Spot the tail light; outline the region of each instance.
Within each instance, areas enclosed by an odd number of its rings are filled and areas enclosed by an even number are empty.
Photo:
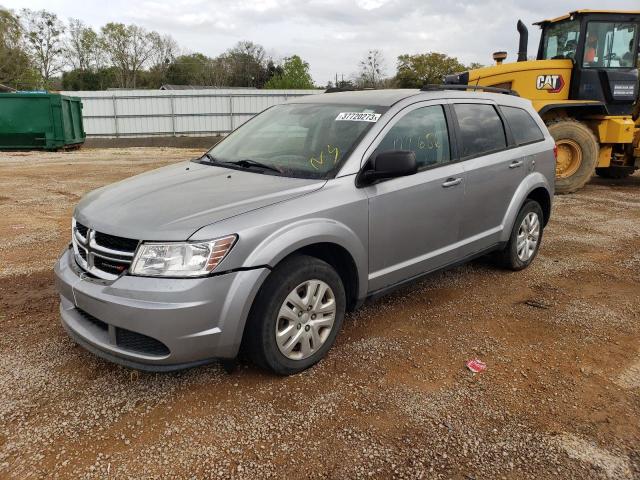
[[[558,148],[557,144],[554,144],[554,148],[553,151],[555,160],[557,161],[558,155]]]

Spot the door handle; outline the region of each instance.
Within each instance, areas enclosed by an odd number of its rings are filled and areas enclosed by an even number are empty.
[[[442,185],[442,187],[446,188],[455,186],[461,183],[462,182],[462,178],[460,177],[458,178],[450,178],[445,181]]]
[[[517,161],[513,161],[509,166],[509,168],[514,169],[512,168],[517,168],[523,165],[523,161],[521,160],[515,160]]]

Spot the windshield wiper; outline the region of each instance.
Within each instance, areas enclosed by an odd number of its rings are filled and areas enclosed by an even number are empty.
[[[208,152],[203,153],[203,157],[206,157],[211,163],[215,163],[219,162],[218,159]]]
[[[219,163],[235,165],[245,168],[258,168],[273,171],[279,173],[284,173],[278,168],[255,160],[249,159],[242,159],[244,160],[217,162]]]

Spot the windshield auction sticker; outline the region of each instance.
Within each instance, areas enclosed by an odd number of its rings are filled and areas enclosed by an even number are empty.
[[[373,122],[373,123],[377,122],[381,115],[381,114],[374,113],[342,112],[336,117],[335,121],[354,121]]]

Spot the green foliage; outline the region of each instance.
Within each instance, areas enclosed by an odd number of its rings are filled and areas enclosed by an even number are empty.
[[[0,84],[6,85],[18,89],[28,89],[36,87],[39,82],[39,77],[28,54],[22,33],[21,26],[17,17],[11,11],[0,9]]]
[[[105,90],[109,88],[113,88],[118,87],[118,79],[119,73],[117,69],[113,67],[92,70],[75,69],[67,72],[63,72],[62,77],[62,90]]]
[[[439,84],[443,82],[443,77],[449,74],[466,70],[465,66],[459,62],[457,58],[447,56],[446,54],[430,52],[426,54],[406,55],[400,55],[398,58],[396,79],[399,87],[404,88],[419,88],[426,84]]]
[[[264,86],[268,89],[310,89],[314,88],[313,81],[309,72],[309,64],[301,59],[298,55],[294,55],[285,59],[281,67],[281,72],[277,72],[278,67],[274,67],[274,74]]]

